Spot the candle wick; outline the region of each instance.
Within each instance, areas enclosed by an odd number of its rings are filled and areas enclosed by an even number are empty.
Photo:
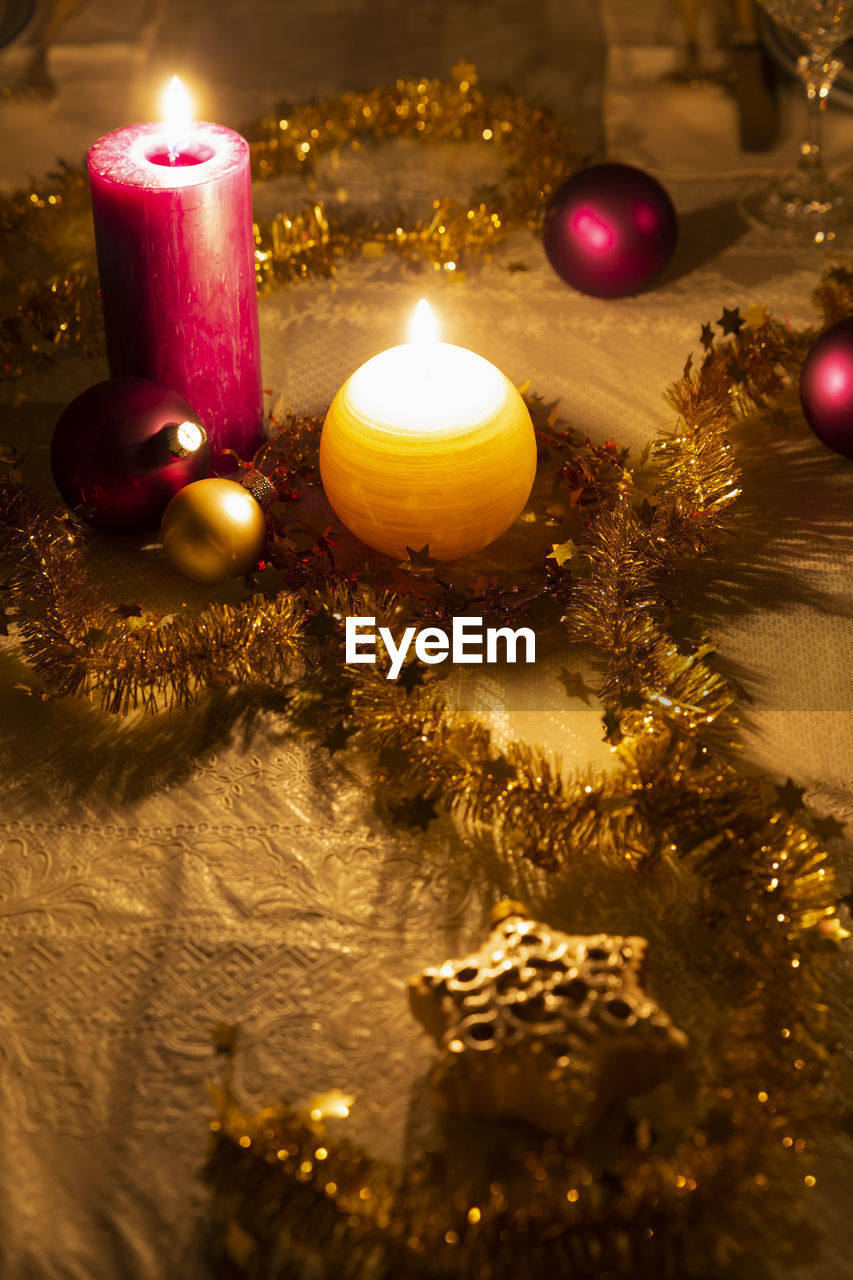
[[[174,166],[177,161],[177,155],[175,150],[170,148],[169,153],[169,165]]]

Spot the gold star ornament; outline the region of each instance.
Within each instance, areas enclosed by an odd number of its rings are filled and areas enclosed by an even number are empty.
[[[637,936],[567,935],[533,919],[521,904],[506,900],[492,910],[490,935],[477,953],[427,969],[409,982],[412,1012],[439,1044],[440,1052],[431,1076],[436,1109],[460,1118],[520,1120],[573,1140],[592,1130],[614,1101],[656,1086],[685,1054],[687,1038],[641,987],[647,940]]]

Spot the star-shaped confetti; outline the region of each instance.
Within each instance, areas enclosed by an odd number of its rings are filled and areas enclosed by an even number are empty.
[[[671,636],[676,643],[680,651],[685,653],[694,651],[696,646],[696,634],[697,624],[695,619],[688,609],[681,608],[672,614],[669,623],[669,631]]]
[[[737,334],[745,322],[740,313],[739,308],[735,308],[731,309],[724,307],[722,317],[715,323],[722,328],[724,335]]]
[[[427,543],[419,550],[407,547],[406,548],[408,559],[402,563],[408,568],[434,568],[437,563],[437,561],[429,555],[429,544]]]
[[[377,591],[387,589],[393,581],[393,573],[388,567],[369,567],[362,569],[359,573],[359,582]]]
[[[464,1118],[517,1119],[572,1139],[593,1128],[610,1104],[660,1083],[683,1054],[688,1040],[643,989],[642,976],[647,942],[642,937],[613,935],[571,936],[530,917],[521,903],[499,903],[492,914],[492,929],[480,951],[424,971],[408,984],[413,1013],[438,1043],[440,1053],[431,1080],[444,1110]]]
[[[705,323],[702,325],[700,341],[703,347],[706,351],[711,351],[715,341],[712,324],[710,323]]]
[[[417,598],[425,598],[437,594],[441,589],[432,577],[428,576],[422,577],[395,567],[392,571],[391,581],[387,588],[392,595],[410,595]]]
[[[384,745],[380,750],[378,757],[378,764],[381,771],[391,778],[406,769],[409,763],[409,758],[406,752],[402,747],[393,745]]]
[[[607,710],[602,718],[602,722],[604,730],[603,740],[613,745],[616,745],[623,740],[620,717],[615,711]]]
[[[496,759],[487,761],[483,767],[483,772],[499,783],[504,783],[517,777],[517,772],[515,768],[506,758],[503,754],[499,754]]]
[[[796,786],[789,776],[784,786],[775,786],[777,802],[788,814],[794,814],[797,810],[805,808],[803,797],[805,788]]]
[[[567,566],[575,577],[587,577],[591,570],[591,563],[590,558],[571,538],[560,544],[552,544],[551,551],[546,555],[546,560],[554,560],[560,568]]]
[[[348,740],[352,735],[354,730],[347,728],[342,721],[331,727],[321,740],[321,744],[327,748],[332,755],[346,747]]]
[[[562,544],[552,544],[551,550],[545,559],[553,559],[560,568],[578,554],[579,549],[573,540],[569,539]]]
[[[590,705],[590,697],[595,695],[595,689],[586,684],[582,674],[562,666],[558,679],[565,689],[568,697],[581,699],[586,705]]]
[[[841,923],[836,915],[828,919],[821,920],[819,926],[820,933],[830,941],[838,945],[840,945],[851,937],[851,933]]]
[[[397,681],[408,693],[417,686],[423,683],[424,673],[423,667],[418,662],[410,662],[404,666],[397,677]]]
[[[251,580],[251,588],[256,593],[262,594],[268,599],[273,599],[282,591],[286,589],[288,582],[288,571],[275,569],[268,566],[260,572],[254,575]]]
[[[844,833],[845,823],[839,821],[831,814],[821,818],[812,817],[811,826],[817,836],[824,842],[841,837]]]
[[[744,324],[746,328],[757,328],[764,324],[768,321],[769,317],[766,306],[753,303],[748,306],[746,312],[744,320]]]
[[[646,528],[651,528],[657,510],[657,506],[650,503],[648,499],[644,498],[640,506],[636,511],[637,517]]]
[[[433,800],[428,798],[422,793],[418,793],[392,807],[391,812],[392,817],[395,822],[412,828],[419,827],[425,832],[431,822],[439,817]]]
[[[119,604],[109,611],[124,620],[141,617],[143,612],[141,606],[134,604]]]
[[[337,633],[338,627],[335,619],[325,608],[321,607],[306,617],[303,623],[304,632],[314,640],[321,641],[333,638]]]

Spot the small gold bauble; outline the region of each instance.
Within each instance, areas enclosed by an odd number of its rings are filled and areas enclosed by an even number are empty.
[[[210,585],[247,573],[256,565],[263,552],[266,533],[266,521],[262,507],[249,491],[236,481],[223,478],[208,478],[193,482],[178,492],[166,508],[161,525],[161,540],[169,560],[186,577]]]

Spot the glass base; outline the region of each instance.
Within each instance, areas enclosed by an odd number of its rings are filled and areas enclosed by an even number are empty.
[[[826,186],[817,194],[806,194],[802,186],[788,178],[753,188],[740,197],[739,206],[749,221],[755,225],[780,231],[800,243],[837,246],[838,235],[853,230],[853,204],[846,189]]]

